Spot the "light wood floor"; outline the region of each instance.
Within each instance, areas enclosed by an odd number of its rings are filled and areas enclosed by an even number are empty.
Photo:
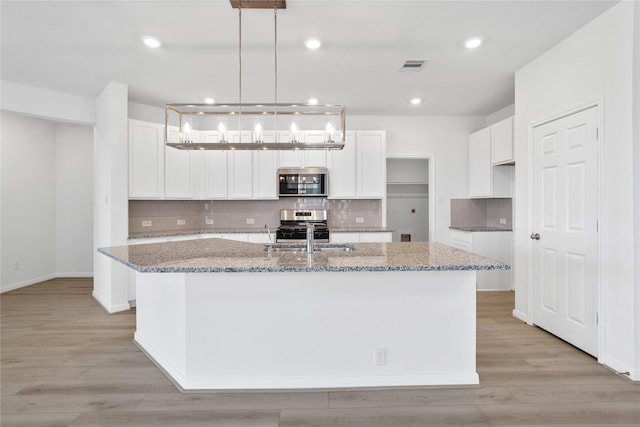
[[[91,297],[92,283],[87,279],[56,279],[1,295],[1,426],[8,426],[248,426],[366,426],[507,425],[511,426],[586,425],[640,425],[640,386],[629,383],[602,367],[591,357],[539,329],[527,326],[512,317],[513,292],[487,292],[478,294],[478,369],[482,385],[469,388],[428,388],[340,391],[205,393],[180,393],[132,342],[135,323],[135,311],[107,315]]]

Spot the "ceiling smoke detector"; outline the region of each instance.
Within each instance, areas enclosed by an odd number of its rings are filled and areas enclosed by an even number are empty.
[[[402,72],[418,72],[422,70],[424,66],[428,61],[429,60],[406,60],[402,66],[399,71]]]

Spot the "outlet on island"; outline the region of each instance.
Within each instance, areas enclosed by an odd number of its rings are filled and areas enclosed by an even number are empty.
[[[246,220],[246,224],[254,224],[255,222],[253,218],[247,218]]]
[[[213,225],[214,221],[213,219],[206,219],[205,221],[206,225]]]
[[[184,225],[186,224],[186,220],[182,219],[178,219],[177,221],[177,225]]]
[[[151,227],[152,225],[152,221],[148,220],[146,221],[142,221],[142,227]]]
[[[355,221],[357,222],[355,223],[364,223],[364,218],[362,217],[356,217]]]

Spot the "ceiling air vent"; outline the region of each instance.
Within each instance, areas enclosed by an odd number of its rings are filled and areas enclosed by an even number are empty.
[[[421,71],[425,64],[428,60],[406,60],[404,64],[402,66],[400,70],[402,72],[416,72]]]

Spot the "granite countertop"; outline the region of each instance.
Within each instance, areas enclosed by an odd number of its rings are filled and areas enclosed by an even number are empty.
[[[179,236],[216,234],[227,233],[231,234],[240,233],[265,233],[264,227],[257,228],[253,227],[251,228],[230,228],[190,229],[168,232],[150,232],[138,233],[128,236],[129,240],[136,239]],[[393,229],[385,227],[365,227],[329,227],[330,232],[392,232]],[[276,232],[277,226],[271,228],[272,232]]]
[[[509,265],[437,243],[421,242],[371,243],[360,243],[351,245],[356,249],[350,252],[315,252],[311,264],[305,252],[273,252],[271,257],[265,249],[267,245],[233,241],[222,239],[212,238],[206,239],[112,247],[97,249],[103,254],[140,272],[275,272],[342,271],[386,271],[503,270],[510,269]]]
[[[514,231],[510,228],[495,227],[485,226],[450,226],[449,228],[451,229],[472,232],[509,232]]]

